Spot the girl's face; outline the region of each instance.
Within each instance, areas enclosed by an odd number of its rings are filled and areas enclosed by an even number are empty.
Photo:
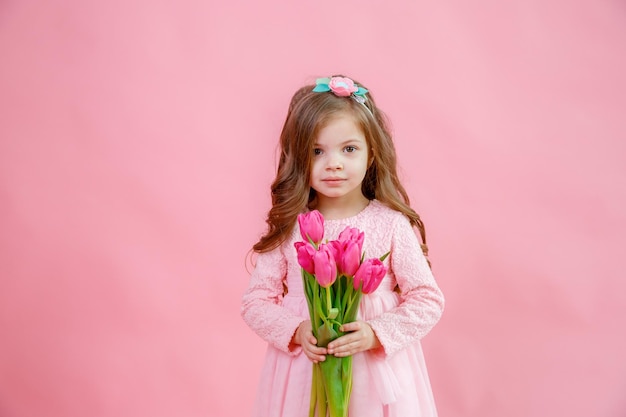
[[[361,185],[369,165],[369,153],[367,141],[364,134],[356,122],[355,118],[350,113],[342,112],[331,119],[320,131],[315,141],[311,170],[310,185],[316,192],[320,201],[349,203],[362,201],[364,197],[361,190]]]

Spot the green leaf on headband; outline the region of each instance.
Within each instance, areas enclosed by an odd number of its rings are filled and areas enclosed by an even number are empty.
[[[364,95],[369,92],[368,91],[368,90],[362,87],[359,87],[357,91],[353,93],[356,95]]]
[[[327,92],[331,90],[328,84],[317,84],[315,88],[311,91],[316,92]]]

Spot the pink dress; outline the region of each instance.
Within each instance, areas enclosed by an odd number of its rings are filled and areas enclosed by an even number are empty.
[[[365,233],[364,250],[367,257],[378,257],[391,250],[390,256],[385,260],[389,271],[376,292],[363,296],[358,317],[368,322],[381,342],[381,348],[353,355],[353,387],[349,411],[351,417],[433,417],[437,415],[420,341],[436,324],[443,311],[444,299],[422,254],[417,236],[406,217],[373,199],[364,210],[350,218],[325,221],[325,239],[334,240],[346,226],[356,227]],[[268,345],[253,413],[254,417],[307,417],[309,409],[312,365],[299,346],[290,351],[290,341],[300,323],[309,318],[306,300],[303,292],[301,270],[297,260],[294,242],[301,240],[297,224],[290,237],[277,249],[259,255],[247,289],[243,296],[241,313],[244,320]],[[289,289],[285,296],[283,284]],[[393,291],[397,284],[401,291]]]

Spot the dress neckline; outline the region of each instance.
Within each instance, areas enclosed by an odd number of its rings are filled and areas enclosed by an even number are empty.
[[[325,219],[324,222],[329,224],[344,223],[342,222],[352,221],[364,216],[364,214],[372,208],[378,202],[375,200],[369,200],[368,204],[356,214],[347,217],[336,219]]]

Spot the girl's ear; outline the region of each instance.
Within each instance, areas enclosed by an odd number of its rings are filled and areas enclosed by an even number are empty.
[[[370,168],[374,161],[374,153],[373,149],[370,149],[370,154],[368,162],[368,168]]]

